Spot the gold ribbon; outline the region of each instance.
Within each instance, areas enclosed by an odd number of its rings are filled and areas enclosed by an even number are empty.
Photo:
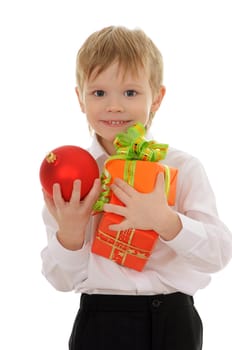
[[[135,229],[129,229],[131,230],[123,231],[119,231],[116,233],[116,237],[114,237],[100,230],[98,230],[98,235],[97,233],[96,239],[97,239],[103,242],[107,245],[111,247],[110,257],[109,255],[108,259],[113,260],[115,259],[115,250],[119,251],[118,255],[119,255],[121,259],[120,264],[124,266],[127,255],[130,255],[136,257],[140,259],[146,259],[150,256],[151,252],[150,250],[145,250],[141,248],[136,247],[131,244],[133,237],[135,233]],[[125,233],[129,234],[128,241],[129,242],[124,242],[122,239],[121,235],[123,234]]]

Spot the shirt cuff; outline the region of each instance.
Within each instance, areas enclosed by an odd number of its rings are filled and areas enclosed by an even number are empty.
[[[60,265],[69,270],[76,270],[78,265],[78,269],[82,269],[86,264],[88,260],[89,252],[89,243],[85,243],[81,249],[75,251],[69,250],[63,247],[58,240],[55,234],[49,241],[48,244],[48,249],[53,258],[59,266]]]
[[[182,228],[181,230],[173,240],[168,241],[164,241],[161,237],[160,240],[179,254],[182,255],[187,255],[195,250],[197,250],[199,245],[201,245],[203,241],[207,240],[207,234],[204,227],[203,223],[200,222],[192,219],[182,214],[178,214],[180,219],[182,223]]]

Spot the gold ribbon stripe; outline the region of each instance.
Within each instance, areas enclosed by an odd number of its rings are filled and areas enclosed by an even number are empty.
[[[151,251],[135,247],[135,246],[131,245],[131,241],[132,241],[135,230],[133,229],[129,238],[128,244],[120,240],[120,235],[122,231],[118,231],[116,237],[113,237],[100,230],[97,230],[99,234],[95,237],[99,240],[103,242],[107,245],[111,247],[112,247],[111,253],[109,257],[109,259],[113,260],[113,256],[116,248],[118,250],[122,253],[124,253],[122,261],[122,265],[124,263],[126,258],[127,254],[137,257],[137,258],[146,259],[150,256],[151,252]],[[107,238],[114,242],[110,244],[110,242],[106,240]],[[102,235],[103,237],[99,236]],[[105,237],[106,239],[103,238]]]

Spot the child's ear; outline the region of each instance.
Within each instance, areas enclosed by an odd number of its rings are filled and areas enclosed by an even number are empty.
[[[158,93],[159,94],[155,94],[154,100],[151,107],[151,112],[155,113],[158,109],[160,106],[164,96],[166,92],[166,88],[163,86],[161,86]]]
[[[85,106],[82,98],[81,93],[78,89],[78,87],[75,87],[75,91],[78,98],[79,104],[82,112],[85,113]]]

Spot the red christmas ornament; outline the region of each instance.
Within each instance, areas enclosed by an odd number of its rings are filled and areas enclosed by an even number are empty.
[[[99,177],[99,171],[98,166],[95,160],[89,152],[77,146],[66,145],[55,149],[48,154],[42,162],[39,173],[41,185],[48,194],[52,196],[53,183],[60,183],[62,195],[65,201],[69,201],[70,199],[73,187],[73,181],[77,179],[81,179],[81,200],[87,195],[91,188],[95,179]]]

